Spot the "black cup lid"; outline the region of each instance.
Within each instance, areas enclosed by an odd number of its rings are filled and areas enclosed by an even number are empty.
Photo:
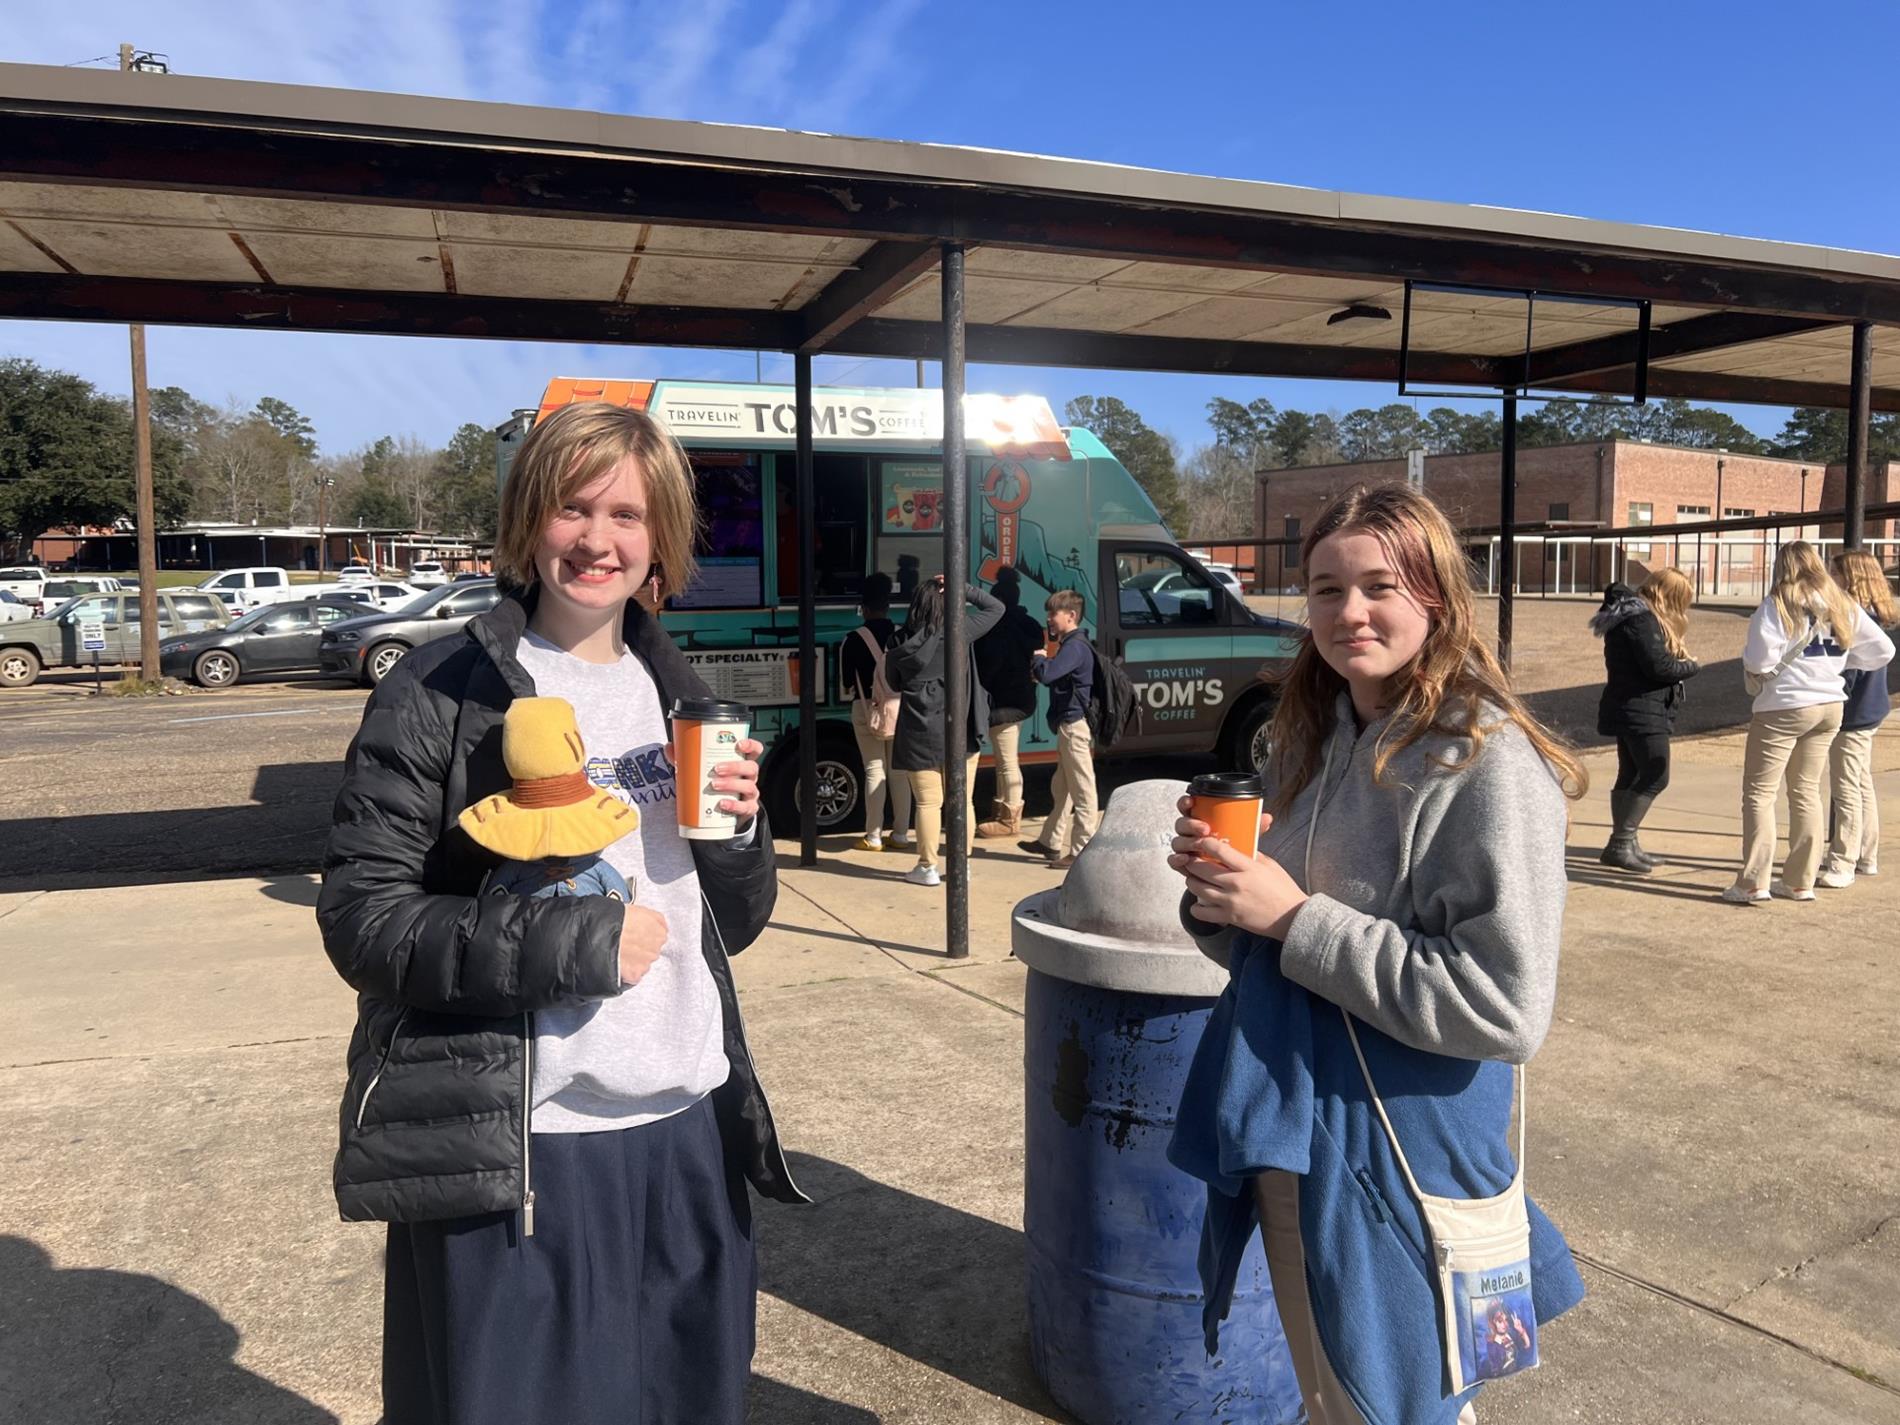
[[[701,722],[750,721],[751,711],[744,703],[713,699],[677,699],[673,705],[671,717]]]
[[[1213,773],[1195,776],[1189,783],[1189,794],[1195,796],[1209,796],[1243,798],[1255,798],[1264,796],[1264,787],[1260,777],[1251,773]]]

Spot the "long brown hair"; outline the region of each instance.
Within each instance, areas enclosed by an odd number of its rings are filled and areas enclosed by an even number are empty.
[[[1856,604],[1845,589],[1832,578],[1814,546],[1799,539],[1781,547],[1773,565],[1773,582],[1769,597],[1776,607],[1784,630],[1790,637],[1798,637],[1810,612],[1825,618],[1830,633],[1844,646],[1852,641],[1857,619]]]
[[[1872,620],[1884,629],[1900,624],[1900,606],[1896,603],[1886,575],[1875,557],[1862,551],[1849,550],[1836,553],[1830,561],[1832,574],[1850,596],[1865,609]]]
[[[1685,641],[1688,611],[1694,599],[1694,587],[1689,578],[1677,568],[1665,566],[1652,570],[1637,591],[1654,613],[1662,630],[1665,644],[1671,656],[1681,660],[1688,657]]]
[[[1462,770],[1480,754],[1487,730],[1480,716],[1489,703],[1524,732],[1573,799],[1583,796],[1587,777],[1568,744],[1537,721],[1511,690],[1507,676],[1478,633],[1470,571],[1448,519],[1429,498],[1402,485],[1358,486],[1341,494],[1323,511],[1302,543],[1302,578],[1310,580],[1312,560],[1320,542],[1346,531],[1369,533],[1383,545],[1406,591],[1430,616],[1426,638],[1412,661],[1388,679],[1385,702],[1391,713],[1374,751],[1373,776],[1380,781],[1393,758],[1428,735],[1438,734],[1469,739],[1470,751],[1462,760],[1445,760],[1447,770]],[[1274,758],[1280,763],[1276,809],[1284,812],[1317,772],[1325,739],[1331,735],[1336,700],[1348,684],[1320,655],[1308,631],[1288,669],[1271,679],[1280,691],[1273,723]]]

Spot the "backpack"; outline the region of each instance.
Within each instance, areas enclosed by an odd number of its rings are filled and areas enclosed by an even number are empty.
[[[1090,651],[1094,661],[1094,678],[1086,716],[1095,749],[1105,750],[1130,733],[1139,734],[1142,727],[1142,713],[1134,688],[1118,660],[1105,659],[1091,643]]]
[[[866,707],[867,730],[880,740],[892,740],[897,729],[900,705],[900,696],[890,688],[885,676],[884,650],[879,647],[875,635],[867,628],[861,627],[856,631],[863,640],[874,661],[871,697],[854,699],[854,703]]]

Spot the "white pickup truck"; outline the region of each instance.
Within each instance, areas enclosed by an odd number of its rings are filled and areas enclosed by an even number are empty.
[[[195,589],[219,597],[230,609],[233,617],[266,604],[301,599],[306,596],[303,587],[292,585],[288,571],[281,567],[254,566],[221,571],[201,582]]]

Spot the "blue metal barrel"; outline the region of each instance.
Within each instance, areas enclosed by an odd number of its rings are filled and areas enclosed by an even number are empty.
[[[1028,974],[1025,1038],[1028,1295],[1032,1366],[1053,1397],[1086,1425],[1294,1424],[1305,1416],[1257,1234],[1241,1266],[1232,1311],[1221,1332],[1219,1356],[1207,1357],[1196,1258],[1206,1187],[1170,1165],[1164,1158],[1187,1068],[1213,1005],[1207,998],[1140,994],[1083,986],[1033,969]]]

